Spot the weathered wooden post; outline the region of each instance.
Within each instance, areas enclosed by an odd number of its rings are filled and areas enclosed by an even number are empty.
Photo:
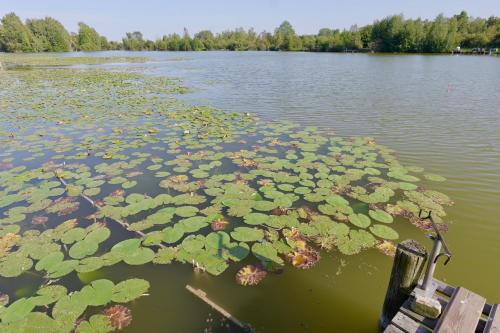
[[[424,247],[414,240],[406,240],[398,244],[394,260],[389,283],[380,320],[380,325],[384,328],[389,325],[392,319],[396,314],[401,306],[405,301],[417,285],[423,271],[428,255]]]

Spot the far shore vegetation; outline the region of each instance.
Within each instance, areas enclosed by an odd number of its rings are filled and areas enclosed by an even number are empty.
[[[145,39],[140,31],[127,32],[121,41],[110,41],[88,25],[81,22],[77,33],[69,33],[62,24],[54,18],[48,17],[41,19],[27,19],[24,23],[14,12],[4,15],[0,23],[0,52],[57,52],[80,51],[123,50],[192,51],[227,50],[243,51],[250,50],[331,52],[360,51],[416,53],[451,53],[459,47],[463,49],[500,48],[500,18],[495,16],[487,18],[473,18],[464,11],[449,18],[439,14],[434,20],[406,19],[401,15],[390,16],[361,27],[355,25],[347,30],[323,28],[315,35],[298,35],[290,23],[286,20],[273,32],[256,32],[252,29],[246,30],[242,28],[216,33],[206,30],[198,32],[191,36],[186,28],[181,36],[175,33],[166,35],[154,41]]]

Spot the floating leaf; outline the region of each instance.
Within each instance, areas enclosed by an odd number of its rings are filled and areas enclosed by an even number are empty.
[[[263,230],[255,228],[243,227],[236,227],[232,233],[231,231],[231,237],[237,241],[246,242],[260,241],[264,238],[264,234]]]
[[[370,217],[373,219],[383,223],[391,223],[393,222],[393,218],[391,215],[384,211],[379,209],[375,210],[370,210],[369,213]]]
[[[261,213],[250,213],[250,214],[244,216],[244,221],[246,224],[255,225],[259,225],[264,224],[269,220],[269,216]]]
[[[142,265],[151,261],[152,261],[155,256],[155,255],[154,251],[148,248],[141,247],[136,249],[132,252],[128,253],[128,255],[124,257],[123,256],[123,261],[128,264],[131,265]]]
[[[259,266],[249,265],[243,267],[237,272],[236,277],[236,282],[241,285],[246,286],[258,285],[267,274],[268,273]]]
[[[2,323],[8,323],[18,321],[25,317],[35,308],[35,304],[33,302],[30,298],[21,298],[16,301],[7,307],[7,308],[1,315]]]
[[[121,282],[115,285],[113,289],[112,301],[119,303],[126,303],[135,299],[141,296],[148,291],[150,285],[148,281],[142,279],[132,278],[134,279],[129,279]]]
[[[424,176],[427,180],[439,182],[442,182],[446,180],[446,178],[442,176],[435,174],[424,174]]]
[[[90,285],[85,286],[80,293],[85,296],[85,300],[88,305],[97,306],[105,305],[111,301],[114,285],[112,281],[104,279],[100,279],[91,282]]]
[[[113,329],[116,330],[121,330],[131,324],[132,318],[130,309],[120,305],[116,305],[105,309],[103,312],[108,321],[110,322]]]
[[[367,228],[371,223],[370,218],[367,216],[363,214],[352,214],[348,216],[350,222],[354,225],[361,228]]]
[[[106,315],[97,314],[92,316],[91,316],[89,320],[80,322],[76,328],[75,333],[106,333],[111,331],[116,328],[112,324],[110,318]]]
[[[80,241],[79,241],[72,245],[69,251],[69,255],[73,258],[76,259],[80,259],[93,254],[98,250],[98,244],[97,242],[92,240],[85,239]]]
[[[399,238],[399,234],[393,229],[385,225],[383,225],[377,224],[370,227],[370,231],[376,236],[382,238],[390,240],[395,240]]]

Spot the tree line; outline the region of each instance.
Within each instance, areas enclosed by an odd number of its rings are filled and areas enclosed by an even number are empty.
[[[465,48],[500,48],[500,18],[493,16],[486,18],[473,18],[463,11],[449,18],[439,14],[434,20],[406,19],[401,15],[395,15],[384,18],[362,27],[354,26],[347,30],[323,28],[316,35],[298,35],[290,23],[285,21],[272,32],[257,33],[252,29],[247,30],[239,28],[214,34],[208,30],[201,31],[191,36],[186,28],[182,35],[173,33],[153,41],[144,38],[141,32],[128,32],[120,42],[110,41],[87,24],[80,22],[78,33],[69,33],[61,23],[54,18],[48,17],[41,19],[27,19],[25,23],[14,13],[5,14],[0,22],[0,52],[57,52],[76,51],[125,50],[192,51],[225,50],[243,51],[248,50],[338,52],[349,50],[370,50],[378,52],[438,53],[451,52],[458,46]]]

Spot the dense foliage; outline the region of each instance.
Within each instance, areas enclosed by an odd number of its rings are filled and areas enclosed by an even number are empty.
[[[240,28],[215,34],[208,30],[197,32],[192,38],[186,28],[182,36],[177,33],[166,35],[155,41],[145,39],[140,31],[128,32],[121,42],[108,42],[106,38],[98,34],[95,29],[83,23],[79,23],[79,32],[70,36],[59,22],[51,18],[27,20],[26,25],[13,13],[5,15],[1,21],[0,30],[0,51],[13,52],[69,51],[74,50],[90,51],[120,49],[128,50],[191,51],[216,50],[263,50],[337,52],[349,50],[371,50],[381,52],[427,52],[436,53],[451,52],[458,46],[465,48],[500,48],[500,18],[493,16],[487,19],[471,17],[463,10],[461,13],[449,18],[439,15],[434,20],[406,19],[401,15],[390,16],[363,27],[352,26],[349,30],[323,28],[315,35],[298,35],[288,21],[284,21],[273,33],[267,32],[257,33],[252,29],[247,30]]]

